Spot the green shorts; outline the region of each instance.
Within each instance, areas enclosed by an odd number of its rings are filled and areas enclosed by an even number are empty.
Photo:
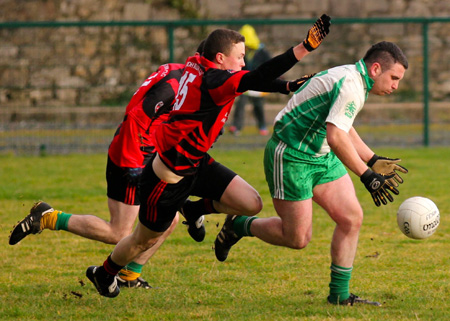
[[[320,157],[315,157],[296,150],[289,147],[283,142],[278,142],[271,137],[266,146],[264,157],[264,166],[266,179],[270,190],[271,196],[278,199],[294,201],[309,199],[313,197],[313,190],[315,186],[336,180],[345,175],[347,172],[346,168],[333,152]]]

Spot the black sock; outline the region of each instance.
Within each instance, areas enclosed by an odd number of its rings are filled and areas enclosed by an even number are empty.
[[[107,260],[104,261],[103,266],[98,267],[98,272],[100,276],[105,278],[106,279],[113,277],[115,277],[123,267],[117,264],[111,259],[111,255],[109,255],[107,259]]]
[[[213,204],[213,200],[205,198],[203,198],[196,201],[193,201],[187,200],[183,206],[183,212],[185,216],[185,218],[189,221],[195,221],[200,217],[203,215],[207,214],[216,213],[220,213],[214,208]]]

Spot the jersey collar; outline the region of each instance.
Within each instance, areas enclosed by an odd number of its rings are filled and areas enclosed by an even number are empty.
[[[211,61],[202,56],[200,58],[200,64],[207,68],[207,69],[212,68],[217,68],[214,62]]]
[[[366,94],[366,100],[370,90],[371,90],[374,84],[374,80],[369,77],[368,71],[364,61],[362,59],[357,62],[356,63],[356,67],[359,72],[361,75],[364,81],[366,89],[367,89]]]

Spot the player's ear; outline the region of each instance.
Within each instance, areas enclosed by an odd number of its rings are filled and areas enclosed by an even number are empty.
[[[223,64],[224,63],[224,59],[225,55],[223,53],[219,52],[216,55],[216,60],[219,64]]]
[[[373,78],[380,75],[382,73],[382,69],[380,63],[376,62],[375,62],[369,67],[369,73],[371,78]]]

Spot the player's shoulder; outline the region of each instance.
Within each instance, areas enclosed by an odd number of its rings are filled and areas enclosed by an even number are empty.
[[[185,66],[184,64],[172,63],[168,63],[162,65],[158,68],[157,73],[160,78],[164,78],[169,75],[175,73],[182,73],[183,70]]]
[[[328,73],[332,75],[337,75],[341,74],[341,75],[358,73],[356,66],[353,64],[345,64],[347,65],[342,65],[330,68],[329,70],[328,68]]]
[[[169,63],[167,64],[170,70],[183,70],[185,66],[185,64],[175,63]]]
[[[349,64],[347,65],[342,65],[331,68],[327,70],[327,77],[332,81],[337,82],[341,82],[343,81],[348,82],[352,82],[359,79],[360,75],[355,65],[353,64]]]
[[[224,84],[228,81],[234,81],[237,83],[239,82],[243,74],[247,73],[249,71],[240,70],[242,71],[225,70],[219,69],[213,68],[215,69],[210,69],[205,72],[205,81],[208,87],[211,88],[216,88]]]

